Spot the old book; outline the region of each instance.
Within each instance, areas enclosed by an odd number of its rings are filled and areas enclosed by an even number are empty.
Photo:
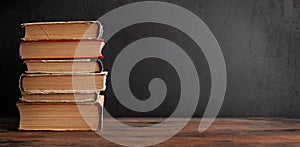
[[[78,39],[97,38],[101,38],[101,37],[103,33],[103,28],[99,21],[68,21],[66,22],[44,22],[28,23],[24,23],[20,25],[25,28],[25,34],[24,39],[27,40],[52,39],[67,39],[71,38]]]
[[[104,96],[99,96],[101,97],[94,102],[76,103],[38,103],[18,102],[17,104],[20,114],[20,119],[19,130],[51,130],[55,131],[78,130],[101,130],[103,122],[103,110]]]
[[[48,59],[64,59],[85,58],[102,58],[102,57],[101,51],[105,44],[103,39],[60,39],[58,40],[29,40],[31,41],[22,40],[20,44],[20,56],[22,60],[35,60],[39,59],[43,60]]]
[[[19,100],[22,102],[92,102],[96,101],[99,97],[99,92],[91,91],[76,91],[74,92],[42,92],[34,93],[26,92],[22,93],[22,98]]]
[[[69,73],[65,74],[22,74],[20,78],[20,87],[21,91],[26,92],[36,93],[41,92],[64,92],[85,91],[104,91],[106,87],[105,86],[107,72],[103,72],[99,73],[81,73],[73,74]]]
[[[88,72],[86,73],[101,72],[102,70],[102,64],[100,60],[98,59],[81,59],[77,60],[28,60],[24,61],[25,64],[27,68],[26,73],[62,73],[81,72],[83,73]]]

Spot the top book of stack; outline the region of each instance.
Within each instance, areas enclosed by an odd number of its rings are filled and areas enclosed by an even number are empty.
[[[25,28],[25,35],[23,39],[25,41],[40,40],[59,39],[57,40],[63,39],[61,40],[70,39],[100,39],[102,36],[103,32],[103,28],[101,24],[97,21],[67,21],[65,22],[47,22],[27,23],[23,23],[21,26]]]

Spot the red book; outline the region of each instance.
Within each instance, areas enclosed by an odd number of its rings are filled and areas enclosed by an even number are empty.
[[[91,58],[95,58],[102,59],[103,57],[101,53],[102,49],[103,48],[105,44],[103,39],[56,39],[34,40],[28,40],[22,39],[20,46],[20,56],[22,60],[30,60],[51,59],[70,59]]]

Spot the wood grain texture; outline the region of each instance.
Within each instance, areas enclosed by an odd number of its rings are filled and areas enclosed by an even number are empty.
[[[203,133],[197,131],[200,120],[200,118],[193,118],[186,127],[175,136],[167,141],[155,146],[300,146],[300,119],[270,118],[218,118],[208,130]],[[55,146],[59,145],[62,146],[68,146],[72,145],[79,146],[85,146],[89,145],[96,146],[119,146],[102,138],[92,131],[55,132],[47,131],[17,131],[18,119],[14,118],[2,118],[0,121],[0,145],[9,146],[17,146],[21,145],[32,146],[44,146],[48,145]],[[165,118],[121,118],[118,120],[133,126],[146,126],[161,122]],[[105,130],[105,128],[109,128],[117,125],[107,118],[104,125],[104,131],[108,131],[112,135],[122,134],[113,130]],[[149,132],[153,133],[153,139],[157,138],[154,134],[158,132],[149,130]],[[183,119],[174,119],[175,124]]]

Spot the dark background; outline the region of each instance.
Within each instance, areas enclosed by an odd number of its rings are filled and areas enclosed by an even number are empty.
[[[208,25],[218,41],[223,51],[228,73],[228,80],[226,96],[222,107],[219,116],[224,117],[250,117],[263,116],[300,117],[300,101],[299,97],[300,81],[300,1],[296,0],[250,0],[246,1],[232,0],[174,0],[169,2],[184,7],[197,15]],[[0,117],[18,116],[18,111],[15,104],[20,96],[20,92],[18,88],[18,80],[20,75],[24,70],[18,54],[19,41],[22,36],[22,30],[19,25],[25,22],[87,20],[96,20],[105,13],[117,7],[133,2],[134,0],[61,0],[45,0],[41,1],[33,0],[15,0],[1,4],[0,43],[1,54],[0,61]],[[130,81],[131,89],[136,97],[143,99],[147,98],[150,94],[147,90],[149,80],[156,77],[162,78],[167,83],[168,91],[165,101],[155,110],[145,113],[132,112],[120,104],[115,97],[112,90],[108,79],[105,106],[113,116],[169,116],[176,107],[180,91],[180,83],[175,70],[172,66],[163,60],[151,58],[142,61],[135,66],[130,75]],[[131,26],[120,31],[109,41],[103,51],[105,68],[109,71],[116,56],[126,45],[140,38],[154,36],[165,38],[177,43],[184,49],[188,48],[195,52],[201,50],[189,37],[179,30],[164,25],[152,23],[145,23]],[[195,116],[201,116],[205,110],[210,92],[210,72],[204,56],[197,56],[191,52],[187,52],[191,58],[196,63],[201,85],[201,95]]]

